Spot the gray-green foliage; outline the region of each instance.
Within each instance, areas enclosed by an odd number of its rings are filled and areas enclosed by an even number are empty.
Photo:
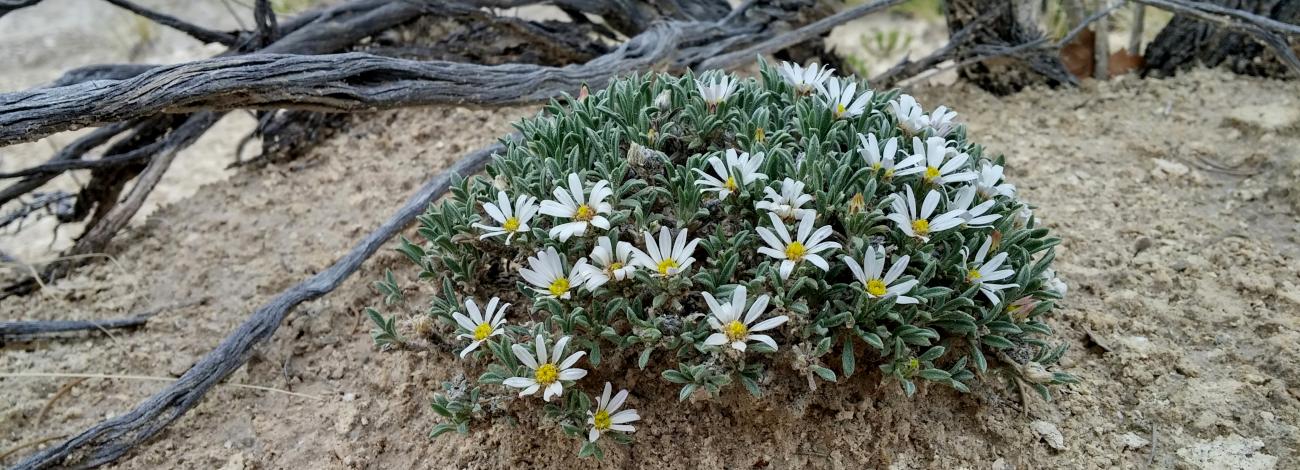
[[[1003,161],[967,139],[964,126],[903,127],[889,103],[900,98],[896,91],[874,94],[860,117],[840,117],[814,92],[798,91],[764,63],[758,77],[741,80],[732,95],[715,106],[704,103],[693,76],[638,75],[619,80],[585,98],[550,103],[539,115],[516,124],[523,136],[487,167],[487,176],[456,180],[448,198],[420,217],[420,243],[403,242],[402,250],[437,291],[427,313],[463,335],[452,316],[470,296],[480,303],[494,296],[510,303],[504,334],[490,338],[467,359],[483,372],[472,392],[458,393],[457,401],[484,394],[513,394],[499,384],[509,377],[532,375],[509,351],[512,344],[530,345],[534,335],[573,337],[569,350],[588,351],[583,365],[592,375],[565,386],[565,396],[543,412],[568,434],[580,437],[591,400],[581,390],[596,391],[600,379],[622,375],[606,367],[637,367],[680,387],[681,400],[698,393],[714,394],[736,383],[758,396],[769,376],[789,374],[802,383],[835,382],[873,366],[911,395],[922,380],[967,391],[977,375],[1001,364],[1010,385],[1023,381],[1046,395],[1048,385],[1072,382],[1070,374],[1044,371],[1060,358],[1065,348],[1052,343],[1052,329],[1043,321],[1062,293],[1049,269],[1057,240],[1028,216],[1028,206],[1011,194],[983,194],[974,202],[992,201],[988,214],[998,216],[986,228],[967,224],[920,239],[909,236],[887,219],[892,201],[910,187],[919,200],[932,189],[942,196],[935,214],[953,212],[958,184],[933,184],[922,172],[896,177],[866,163],[859,134],[873,134],[880,144],[897,137],[900,161],[914,150],[911,139],[943,138],[949,156],[969,155],[959,170],[977,172]],[[624,281],[611,281],[589,292],[575,278],[569,299],[550,298],[533,289],[518,273],[529,257],[554,247],[569,266],[590,255],[598,237],[629,242],[644,251],[643,233],[658,234],[661,227],[686,230],[700,240],[692,267],[681,275],[661,277],[645,267]],[[504,237],[483,238],[475,223],[494,224],[482,208],[503,190],[511,200],[522,195],[547,200],[575,172],[589,190],[599,179],[610,182],[610,230],[593,228],[564,242],[550,238],[548,229],[564,221],[540,214],[507,245]],[[803,261],[786,280],[777,272],[781,261],[757,252],[764,243],[756,229],[771,226],[767,211],[756,208],[767,186],[779,191],[785,177],[804,183],[817,226],[830,226],[840,247],[821,254],[830,263],[828,272]],[[755,342],[745,351],[703,344],[712,333],[703,291],[724,299],[742,284],[751,294],[771,297],[763,319],[784,314],[790,321],[769,332],[779,346],[777,350]],[[860,262],[870,245],[887,252],[886,267],[905,254],[910,259],[900,279],[918,281],[908,294],[920,302],[900,305],[896,296],[873,298],[839,258],[846,255]],[[696,184],[709,159],[729,149],[766,156],[759,170],[768,176],[721,200]],[[986,242],[993,253],[1005,253],[1011,286],[995,293],[996,305],[972,281],[968,258]],[[463,429],[473,404],[455,404],[443,396],[434,406],[455,423],[438,430]],[[377,284],[390,303],[400,300],[400,290],[390,276]],[[390,320],[375,336],[384,342],[398,340]],[[459,347],[468,342],[443,335]],[[583,454],[599,452],[586,443]]]

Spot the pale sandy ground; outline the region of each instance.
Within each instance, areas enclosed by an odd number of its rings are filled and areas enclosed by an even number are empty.
[[[91,64],[132,62],[151,63],[172,63],[209,57],[225,50],[221,45],[205,45],[181,33],[137,19],[134,15],[102,1],[86,0],[46,0],[37,5],[0,17],[0,92],[14,91],[44,85],[56,79],[68,69]],[[248,113],[230,113],[193,146],[181,153],[168,173],[139,212],[136,221],[141,221],[158,207],[193,195],[203,184],[224,179],[232,173],[225,168],[234,160],[236,145],[256,124]],[[82,231],[82,224],[57,225],[52,216],[30,223],[21,234],[0,232],[0,251],[29,263],[48,261],[72,243],[74,237]],[[136,2],[221,30],[233,29],[239,26],[220,0],[186,1],[147,0]],[[0,148],[0,171],[11,171],[43,163],[58,149],[85,132],[66,132],[37,142]],[[43,189],[73,191],[87,180],[89,171],[81,171],[59,176]],[[231,2],[232,8],[246,18],[250,16],[247,9]],[[12,202],[0,208],[0,213],[10,212],[18,203]],[[259,147],[255,142],[244,152],[252,154]]]
[[[425,437],[436,420],[427,403],[441,382],[464,372],[448,351],[381,353],[373,348],[361,309],[379,303],[369,284],[388,267],[409,278],[410,263],[386,249],[334,294],[301,307],[230,381],[293,390],[318,400],[222,386],[161,436],[118,465],[125,468],[739,468],[1294,468],[1300,465],[1300,194],[1295,188],[1300,176],[1300,85],[1200,71],[1168,81],[1126,80],[1073,90],[1033,90],[1002,100],[963,85],[916,89],[924,104],[953,106],[978,141],[1007,156],[1010,177],[1064,241],[1056,264],[1072,291],[1052,324],[1073,346],[1064,365],[1083,380],[1049,403],[1030,398],[1027,407],[990,377],[969,396],[935,387],[909,400],[876,373],[860,373],[841,384],[809,392],[797,383],[777,383],[761,401],[731,389],[717,402],[677,404],[674,391],[655,378],[630,371],[620,382],[639,385],[631,403],[646,417],[634,445],[613,450],[601,464],[575,459],[576,444],[552,430],[535,431],[536,422],[480,425],[470,436]],[[92,265],[41,295],[4,301],[0,319],[107,318],[174,305],[141,330],[65,340],[12,343],[0,350],[0,370],[177,376],[275,292],[326,267],[448,161],[509,131],[509,123],[533,110],[420,109],[366,115],[302,160],[281,166],[238,172],[160,210],[119,238],[113,253],[123,266]],[[70,379],[0,379],[0,450],[74,432],[134,405],[162,386],[154,382],[90,379],[49,404]],[[418,301],[397,314],[423,311]]]

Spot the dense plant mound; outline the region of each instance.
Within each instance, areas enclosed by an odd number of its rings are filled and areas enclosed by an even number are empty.
[[[426,318],[417,320],[419,335],[432,335],[434,319],[465,361],[483,374],[471,383],[450,384],[433,406],[449,420],[434,431],[466,430],[469,420],[504,409],[503,400],[531,396],[551,403],[543,412],[567,433],[584,438],[583,454],[600,453],[595,443],[604,435],[625,443],[639,414],[623,407],[627,394],[587,376],[612,377],[601,365],[637,366],[680,386],[680,399],[738,383],[757,396],[768,374],[797,374],[811,386],[855,373],[861,362],[874,365],[911,395],[920,379],[966,391],[973,378],[994,363],[1009,383],[1025,382],[1046,395],[1048,385],[1073,381],[1068,374],[1048,371],[1065,350],[1048,342],[1053,332],[1042,320],[1066,289],[1050,270],[1056,240],[1036,224],[1029,207],[1003,179],[1003,158],[986,156],[944,106],[927,113],[910,95],[874,92],[855,79],[832,76],[830,70],[784,64],[777,70],[763,65],[758,79],[741,79],[715,72],[695,76],[646,75],[615,81],[605,90],[559,104],[517,125],[523,136],[487,167],[488,176],[457,181],[452,196],[423,215],[419,232],[427,242],[401,248],[439,289]],[[380,343],[401,343],[392,321],[373,313]],[[396,302],[401,291],[390,276],[378,285]],[[583,392],[603,391],[596,403]]]

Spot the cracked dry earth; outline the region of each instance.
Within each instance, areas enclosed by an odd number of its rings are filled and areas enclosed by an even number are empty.
[[[676,391],[637,371],[615,378],[635,390],[630,402],[644,417],[632,447],[611,448],[603,462],[578,460],[576,443],[534,421],[479,425],[469,436],[426,437],[436,418],[427,403],[441,382],[462,373],[449,350],[380,353],[372,346],[362,309],[380,300],[368,285],[388,267],[408,277],[413,269],[391,249],[380,253],[334,294],[302,306],[228,383],[276,387],[313,398],[220,385],[198,407],[116,467],[243,468],[903,468],[1294,468],[1300,465],[1300,200],[1300,84],[1198,71],[1167,81],[1122,80],[1075,90],[1033,90],[1001,99],[964,85],[915,89],[923,104],[954,106],[976,140],[1008,156],[1008,177],[1063,240],[1056,267],[1071,291],[1051,323],[1072,346],[1063,364],[1083,382],[1057,391],[1055,402],[1022,397],[989,378],[967,395],[929,386],[910,400],[877,373],[863,373],[811,392],[798,381],[773,383],[762,400],[731,388],[717,401],[676,402]],[[536,110],[419,109],[367,115],[296,163],[239,172],[155,213],[115,243],[118,262],[87,267],[40,295],[4,301],[0,316],[7,319],[105,318],[165,307],[144,329],[37,342],[12,342],[0,350],[0,371],[56,372],[177,376],[271,295],[326,266],[386,216],[425,179],[465,152],[509,131],[509,122]],[[134,405],[163,385],[152,381],[0,378],[0,450],[74,432]],[[412,292],[404,315],[419,312],[425,292]],[[12,465],[35,445],[2,459]]]

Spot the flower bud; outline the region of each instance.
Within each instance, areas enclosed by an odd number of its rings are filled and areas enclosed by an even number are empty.
[[[1036,362],[1031,361],[1021,367],[1022,378],[1032,383],[1039,383],[1039,384],[1051,382],[1054,378],[1054,374],[1049,371],[1042,365]]]

